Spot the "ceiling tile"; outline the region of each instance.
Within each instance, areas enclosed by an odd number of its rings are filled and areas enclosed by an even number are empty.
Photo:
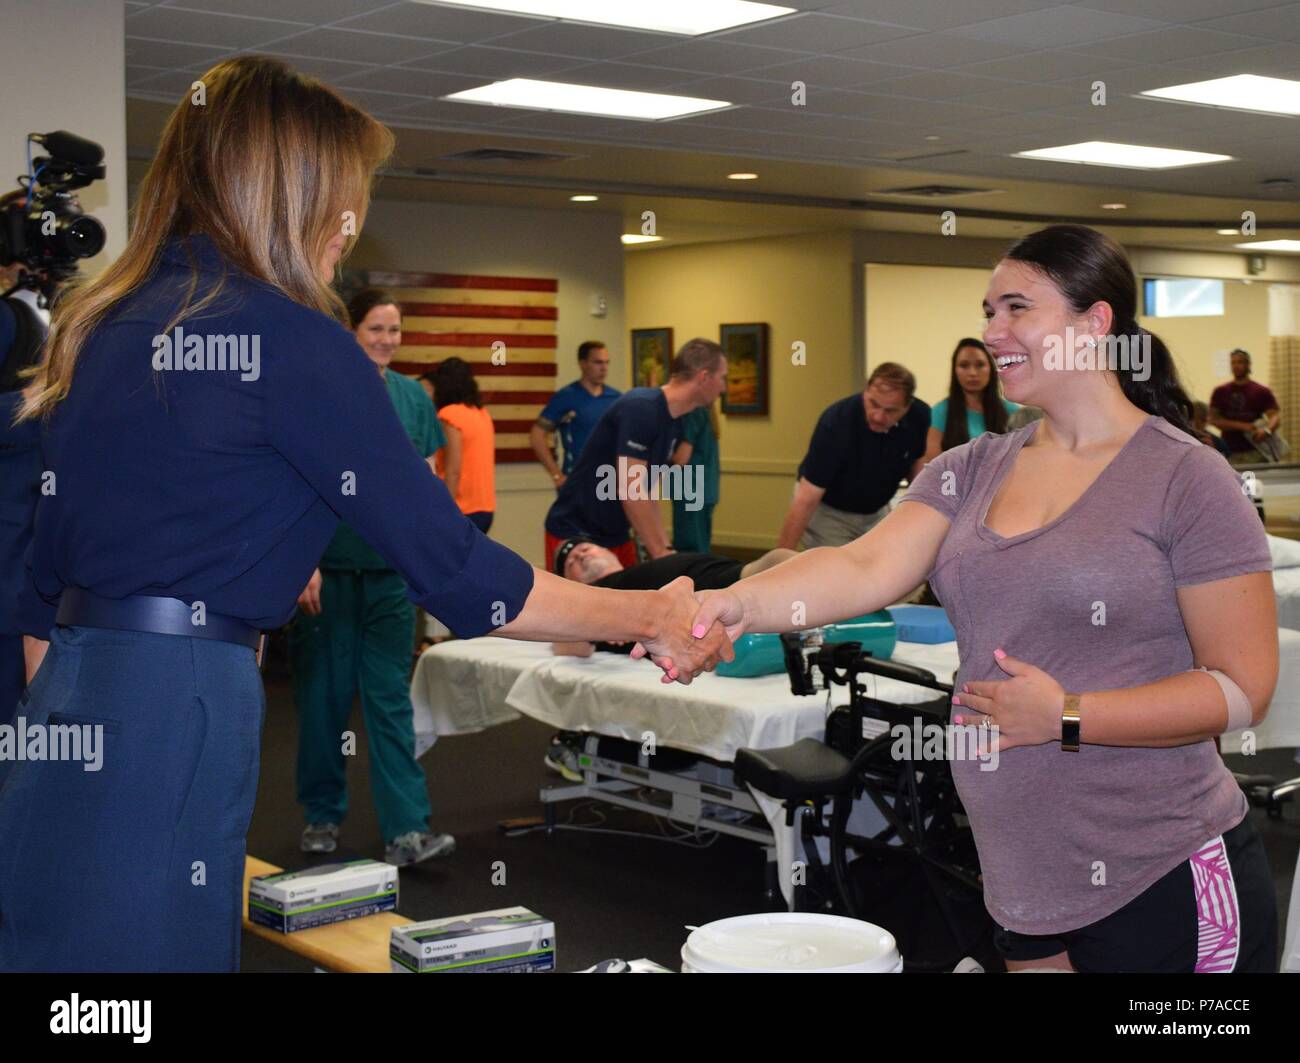
[[[125,84],[129,89],[143,82],[149,81],[169,71],[155,67],[128,65],[125,70]]]
[[[771,104],[788,103],[792,95],[789,84],[784,81],[769,81],[736,77],[707,77],[709,78],[681,80],[671,87],[674,93],[712,99],[724,99],[737,104]]]
[[[1101,41],[1130,34],[1167,28],[1163,22],[1122,14],[1061,5],[1043,10],[980,21],[951,30],[956,36],[987,41],[1000,42],[1035,48],[1077,46],[1084,43]]]
[[[310,31],[277,43],[275,50],[282,54],[305,55],[359,62],[387,64],[404,62],[456,47],[455,42],[444,42],[330,28]]]
[[[494,46],[537,52],[543,52],[591,60],[619,58],[638,52],[665,47],[681,39],[678,35],[641,32],[616,28],[550,21],[494,38],[492,42]]]
[[[881,62],[901,64],[922,69],[944,69],[965,64],[991,60],[1002,60],[1022,54],[1029,49],[1024,46],[1003,41],[990,41],[969,39],[946,33],[933,33],[847,50],[839,56],[865,59]]]
[[[429,121],[444,121],[468,127],[488,128],[498,126],[515,118],[519,112],[515,109],[460,103],[438,99],[425,99],[407,102],[399,107],[392,105],[392,113],[405,119],[414,118]]]
[[[504,80],[512,78],[532,78],[567,70],[581,64],[570,57],[509,50],[488,46],[466,45],[409,62],[407,66],[442,72],[466,74],[490,81]]]
[[[818,13],[802,13],[712,35],[711,39],[772,46],[821,53],[830,53],[916,34],[914,29],[841,16]]]
[[[378,115],[399,111],[408,105],[419,102],[419,98],[414,96],[370,91],[339,84],[334,87],[339,93],[370,113]]]
[[[125,22],[128,35],[166,40],[198,43],[229,49],[253,47],[305,29],[307,24],[258,18],[248,18],[169,8],[154,7],[130,15]]]
[[[935,100],[973,97],[998,89],[1015,93],[1023,102],[1027,102],[1028,93],[1024,86],[1004,79],[983,78],[952,71],[928,71],[923,73],[894,78],[872,86],[871,92]]]
[[[1206,20],[1197,24],[1197,28],[1207,29],[1259,37],[1268,41],[1289,41],[1300,42],[1300,3],[1292,3],[1259,11],[1240,12],[1224,17]]]
[[[371,69],[371,65],[318,57],[282,55],[259,49],[257,54],[266,54],[281,59],[297,71],[313,76],[331,83],[357,73]]]
[[[690,77],[682,71],[624,63],[603,62],[576,66],[566,70],[564,74],[564,80],[579,84],[622,89],[645,91],[665,91]]]
[[[671,46],[637,53],[634,59],[638,64],[669,67],[686,70],[699,74],[738,74],[803,58],[800,53],[794,50],[735,44],[720,40],[680,40]]]
[[[367,10],[391,5],[394,0],[272,0],[166,0],[158,7],[167,8],[182,8],[229,15],[259,17],[272,17],[315,25],[320,25],[342,18],[355,16]]]
[[[379,10],[343,20],[340,25],[350,29],[440,40],[450,40],[460,43],[475,43],[545,24],[551,20],[493,12],[409,2],[390,5]]]
[[[762,78],[783,81],[788,85],[795,80],[802,80],[808,87],[855,89],[878,83],[886,79],[912,73],[914,68],[908,66],[832,56],[810,56],[804,59],[763,68]]]
[[[228,53],[228,49],[215,47],[127,37],[125,45],[126,61],[129,65],[149,66],[164,68],[188,66],[200,63],[210,65],[218,58]]]
[[[1139,15],[1172,23],[1190,23],[1240,12],[1276,6],[1279,0],[1074,0],[1076,6],[1104,11]]]
[[[1100,76],[1101,70],[1113,71],[1117,64],[1100,61],[1096,56],[1078,54],[1063,50],[1044,50],[1018,54],[1009,58],[1002,58],[960,66],[963,73],[993,76],[1033,83],[1049,82],[1069,77]]]
[[[1300,56],[1295,45],[1290,43],[1268,44],[1218,55],[1198,58],[1195,65],[1207,71],[1202,77],[1216,77],[1239,73],[1250,73],[1291,79],[1300,78]]]
[[[170,103],[174,103],[190,92],[196,78],[194,74],[181,71],[171,70],[149,79],[142,79],[128,88],[128,95],[146,95],[156,98],[161,98]]]
[[[844,0],[820,9],[825,13],[862,17],[903,26],[927,30],[941,30],[972,22],[971,5],[944,0]],[[989,18],[1015,14],[1055,6],[1058,0],[980,0],[979,11]]]
[[[1255,46],[1258,42],[1248,37],[1188,27],[1169,27],[1157,32],[1141,33],[1121,39],[1107,41],[1101,44],[1076,46],[1075,50],[1085,54],[1095,54],[1111,62],[1160,62],[1184,60],[1209,54]]]
[[[440,73],[409,67],[369,67],[338,80],[338,86],[359,90],[397,93],[414,96],[439,97],[481,85],[483,79],[462,75]]]

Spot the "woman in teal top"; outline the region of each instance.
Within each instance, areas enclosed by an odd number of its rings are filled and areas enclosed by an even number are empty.
[[[682,465],[691,478],[685,481],[692,493],[689,499],[674,498],[672,502],[673,520],[673,549],[677,551],[706,553],[710,551],[712,531],[712,514],[720,496],[719,428],[715,406],[696,409],[682,418],[682,439],[672,457],[672,463]]]
[[[347,812],[345,735],[354,698],[359,691],[369,747],[371,786],[388,862],[401,867],[454,851],[453,836],[429,829],[431,810],[424,771],[415,758],[413,712],[408,691],[416,618],[404,578],[351,526],[341,521],[299,603],[300,614],[288,632],[295,698],[299,714],[298,795],[307,819],[300,846],[305,852],[324,853],[336,850],[339,828]],[[369,287],[357,293],[348,304],[349,317],[359,344],[380,372],[398,416],[418,454],[433,468],[435,454],[447,444],[433,406],[421,384],[389,368],[401,345],[401,311],[394,295]]]
[[[963,338],[958,342],[951,359],[950,386],[948,396],[932,407],[925,459],[927,463],[943,452],[970,441],[988,431],[1000,434],[1007,431],[1007,417],[1020,407],[1002,398],[990,355],[982,342],[973,338]]]

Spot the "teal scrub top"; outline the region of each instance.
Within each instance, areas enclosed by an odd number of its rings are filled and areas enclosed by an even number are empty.
[[[427,458],[447,444],[432,402],[422,385],[415,380],[391,370],[385,370],[383,377],[398,417],[420,456]],[[322,569],[345,569],[382,570],[391,568],[388,562],[346,523],[340,523],[319,564]]]
[[[693,448],[689,464],[703,467],[703,504],[707,506],[716,505],[720,498],[720,461],[718,437],[713,432],[707,407],[694,410],[682,418],[683,432],[682,442],[690,443]]]
[[[987,431],[983,412],[969,409],[966,410],[969,438],[973,440]],[[942,434],[946,427],[948,400],[944,399],[933,405],[931,413],[931,426]],[[1003,405],[1009,415],[1019,409],[1019,405],[1003,399]]]

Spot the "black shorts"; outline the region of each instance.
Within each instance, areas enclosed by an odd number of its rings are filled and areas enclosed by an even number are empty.
[[[1261,840],[1248,814],[1241,823],[1209,843],[1119,910],[1091,925],[1055,936],[1030,936],[998,927],[994,934],[997,947],[1006,960],[1031,961],[1067,952],[1074,968],[1081,972],[1221,973],[1236,972],[1276,973],[1277,969],[1277,917],[1274,887]]]

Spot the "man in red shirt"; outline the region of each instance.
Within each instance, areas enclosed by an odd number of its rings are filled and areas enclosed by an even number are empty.
[[[1216,387],[1211,396],[1209,422],[1219,430],[1229,450],[1229,461],[1234,464],[1246,464],[1270,460],[1255,446],[1277,429],[1280,418],[1278,401],[1270,389],[1249,379],[1251,370],[1251,359],[1249,353],[1238,348],[1231,353],[1232,381]],[[1257,427],[1255,423],[1262,415],[1269,428]]]

